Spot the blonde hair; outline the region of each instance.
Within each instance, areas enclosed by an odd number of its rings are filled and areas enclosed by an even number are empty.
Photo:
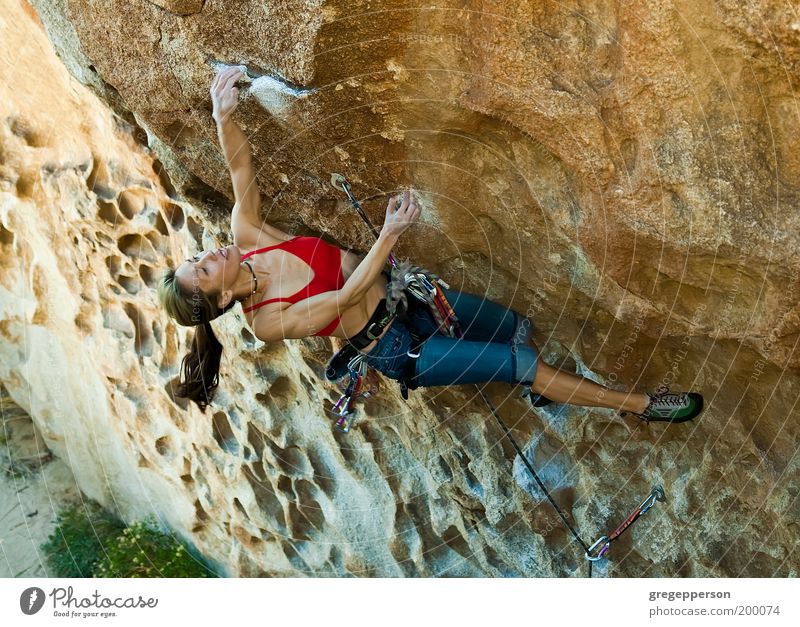
[[[198,288],[193,289],[191,295],[187,295],[178,282],[174,269],[168,269],[159,281],[157,289],[159,300],[169,316],[182,326],[196,326],[197,329],[190,343],[190,350],[184,357],[181,364],[181,377],[176,396],[190,399],[195,402],[202,411],[211,403],[219,381],[219,367],[223,347],[214,334],[210,321],[220,316],[233,306],[236,301],[232,300],[225,308],[219,308],[213,295],[206,294]]]

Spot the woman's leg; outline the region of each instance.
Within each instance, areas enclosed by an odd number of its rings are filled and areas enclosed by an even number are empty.
[[[559,403],[601,407],[641,413],[646,409],[649,400],[646,394],[618,392],[604,387],[588,379],[552,367],[540,359],[538,350],[530,338],[532,323],[523,316],[490,300],[455,290],[444,291],[459,320],[464,334],[464,339],[456,340],[437,335],[430,338],[424,345],[417,363],[417,380],[421,385],[429,386],[500,381],[529,384],[533,392]]]
[[[488,382],[497,381],[529,385],[533,391],[556,402],[584,406],[602,407],[638,413],[643,413],[649,400],[646,394],[619,392],[604,387],[588,379],[551,367],[538,357],[538,353],[533,347],[459,340],[435,334],[423,344],[416,362],[416,383],[424,387]]]
[[[567,403],[575,405],[601,407],[622,410],[640,414],[644,412],[649,400],[647,394],[622,392],[611,390],[583,377],[554,368],[539,359],[536,370],[536,375],[531,389],[535,392],[560,403]]]

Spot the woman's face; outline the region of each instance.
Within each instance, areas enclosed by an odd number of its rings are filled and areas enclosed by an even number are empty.
[[[176,270],[175,275],[184,292],[190,295],[194,289],[200,289],[205,295],[220,295],[226,290],[231,289],[239,273],[241,251],[236,245],[230,245],[223,248],[205,251],[183,262]]]

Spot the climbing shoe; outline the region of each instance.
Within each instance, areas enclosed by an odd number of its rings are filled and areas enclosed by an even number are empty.
[[[702,395],[695,393],[676,394],[672,393],[662,393],[658,394],[648,394],[649,400],[648,406],[642,414],[638,414],[645,422],[658,421],[681,423],[691,420],[701,413],[704,404]]]
[[[533,407],[541,407],[546,406],[552,403],[553,401],[539,394],[533,392],[530,388],[526,388],[522,393],[522,397],[527,397]]]

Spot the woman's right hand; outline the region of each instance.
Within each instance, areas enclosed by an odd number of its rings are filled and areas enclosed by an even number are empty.
[[[416,197],[412,195],[410,191],[406,190],[403,194],[390,198],[386,211],[386,215],[382,231],[385,234],[397,237],[409,228],[413,223],[417,221],[421,213],[421,209],[417,201]]]
[[[244,75],[239,67],[227,67],[218,72],[215,77],[210,88],[213,110],[212,114],[215,120],[218,124],[224,121],[237,108],[239,91],[235,86],[236,82]]]

